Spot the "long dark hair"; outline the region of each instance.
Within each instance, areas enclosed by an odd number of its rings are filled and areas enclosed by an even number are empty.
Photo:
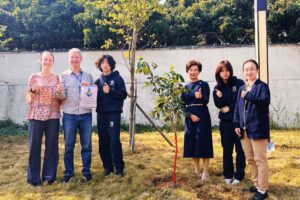
[[[228,83],[231,82],[233,75],[233,69],[231,63],[227,60],[223,60],[219,62],[217,66],[215,74],[215,78],[217,82],[217,85],[220,86],[224,85],[225,84],[223,80],[220,75],[220,73],[224,70],[228,70],[230,73],[229,80],[228,78]]]

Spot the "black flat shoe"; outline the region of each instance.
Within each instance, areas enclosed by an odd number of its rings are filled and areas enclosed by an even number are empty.
[[[27,183],[30,185],[34,187],[39,187],[43,185],[42,182],[38,182],[40,183]]]
[[[104,170],[103,175],[103,176],[107,176],[111,174],[113,171],[109,170]]]
[[[116,172],[116,174],[117,176],[124,177],[124,172],[123,171],[121,172]]]
[[[92,175],[90,174],[86,174],[82,176],[84,181],[87,182],[91,180],[92,180]]]
[[[73,180],[73,176],[65,176],[61,179],[61,183],[67,183]]]
[[[268,198],[269,196],[268,197],[268,192],[266,192],[263,194],[257,191],[251,200],[263,200]]]

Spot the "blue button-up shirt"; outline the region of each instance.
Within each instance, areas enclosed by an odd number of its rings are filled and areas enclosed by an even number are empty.
[[[83,81],[85,81],[90,84],[93,84],[93,79],[91,75],[91,74],[85,72],[81,70],[80,69],[80,74],[76,74],[70,69],[60,74],[60,82],[63,87],[63,91],[61,94],[57,94],[58,98],[63,100],[63,112],[69,114],[75,114],[77,115],[84,114],[92,112],[92,109],[82,108],[79,106],[80,102],[80,86]]]

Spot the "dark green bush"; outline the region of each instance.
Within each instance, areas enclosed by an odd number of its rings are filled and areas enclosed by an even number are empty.
[[[11,120],[0,120],[0,136],[11,135],[22,135],[27,134],[28,130],[28,123],[25,122],[21,125],[16,123]]]

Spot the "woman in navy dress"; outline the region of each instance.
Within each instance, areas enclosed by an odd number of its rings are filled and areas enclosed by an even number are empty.
[[[245,172],[244,172],[246,164],[245,163],[245,156],[241,144],[240,140],[235,132],[233,122],[233,116],[234,110],[236,103],[237,95],[239,88],[245,83],[240,79],[239,79],[233,75],[233,69],[231,64],[228,60],[224,60],[219,62],[216,71],[215,76],[217,83],[215,87],[213,92],[214,102],[216,106],[219,110],[219,114],[218,116],[220,120],[219,126],[221,137],[221,142],[223,149],[223,173],[225,180],[226,184],[231,184],[236,185],[244,178]],[[234,147],[236,154],[236,172],[234,172],[233,153]]]
[[[184,150],[183,157],[188,158],[192,158],[196,174],[202,178],[202,180],[209,180],[209,173],[208,169],[209,165],[209,159],[213,157],[213,148],[212,137],[211,120],[209,112],[207,105],[209,101],[210,90],[207,82],[199,80],[198,76],[202,70],[202,65],[199,61],[191,60],[186,65],[186,71],[188,74],[191,82],[185,86],[186,91],[182,93],[181,97],[186,107],[185,129],[184,142]],[[201,175],[200,168],[200,158],[204,159],[203,160],[203,172]]]

